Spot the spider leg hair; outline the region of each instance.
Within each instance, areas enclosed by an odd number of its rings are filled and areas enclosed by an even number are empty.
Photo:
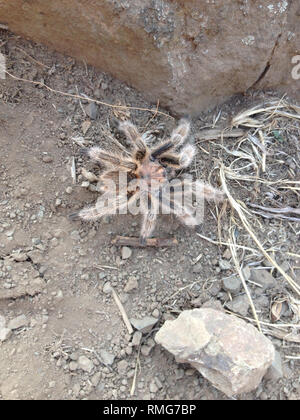
[[[183,168],[187,168],[192,162],[196,153],[196,148],[195,146],[191,144],[186,144],[188,145],[184,146],[180,152],[180,158],[179,163],[180,161],[180,166],[183,170]]]
[[[143,214],[142,224],[141,228],[140,237],[140,241],[142,245],[145,245],[146,239],[150,237],[155,227],[159,208],[159,201],[154,198],[151,194],[142,194],[140,203]]]
[[[139,160],[141,160],[146,156],[147,152],[147,146],[145,141],[143,137],[138,131],[135,125],[128,121],[123,121],[125,122],[120,122],[119,127],[120,131],[122,131],[126,136],[129,141],[135,146],[136,150],[135,157]]]
[[[126,158],[122,156],[119,156],[111,152],[108,152],[96,146],[88,150],[87,155],[94,161],[102,163],[110,167],[127,171],[134,170],[136,169],[136,165],[134,161],[130,159]]]
[[[213,201],[217,203],[224,201],[225,197],[225,193],[220,189],[213,187],[210,185],[202,182],[198,180],[197,179],[194,183],[193,188],[196,195],[201,196],[206,200],[209,201]]]
[[[174,129],[171,135],[171,138],[165,141],[160,144],[151,152],[151,156],[155,159],[159,158],[162,154],[173,150],[183,144],[183,143],[186,139],[189,133],[190,128],[190,124],[187,120],[183,119],[184,120],[180,120],[178,127]]]

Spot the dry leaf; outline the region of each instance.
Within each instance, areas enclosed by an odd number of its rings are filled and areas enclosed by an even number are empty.
[[[271,310],[271,318],[272,322],[275,322],[279,320],[281,315],[282,309],[282,303],[284,302],[280,301],[282,302],[277,302],[273,303]]]

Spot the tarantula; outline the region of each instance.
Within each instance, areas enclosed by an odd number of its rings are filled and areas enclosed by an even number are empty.
[[[121,122],[119,128],[124,133],[131,144],[130,154],[128,156],[106,151],[99,147],[94,147],[86,150],[86,154],[95,162],[104,165],[105,170],[100,176],[102,194],[95,207],[85,208],[69,216],[73,219],[78,218],[86,220],[94,220],[108,214],[123,213],[139,204],[139,209],[143,216],[140,237],[141,245],[145,245],[146,239],[150,237],[155,227],[157,216],[160,210],[164,213],[173,213],[186,225],[194,226],[200,223],[196,215],[195,196],[208,200],[222,201],[224,196],[222,191],[192,178],[176,177],[177,173],[191,164],[196,152],[195,146],[191,144],[183,145],[190,131],[190,123],[186,120],[181,120],[178,126],[173,131],[169,139],[162,141],[157,145],[150,147],[146,136],[139,133],[135,125],[128,121]],[[125,177],[126,182],[122,184],[122,176]]]

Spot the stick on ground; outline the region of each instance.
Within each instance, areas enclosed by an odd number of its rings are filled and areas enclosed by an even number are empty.
[[[145,247],[165,247],[178,245],[178,241],[174,238],[148,238],[146,241]],[[116,238],[112,240],[112,244],[119,246],[144,247],[140,242],[140,238],[136,237],[127,237],[117,236]]]

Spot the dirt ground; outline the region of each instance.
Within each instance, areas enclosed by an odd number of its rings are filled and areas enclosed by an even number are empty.
[[[166,249],[133,249],[129,259],[122,259],[121,249],[111,244],[111,239],[117,235],[137,236],[139,232],[139,218],[129,215],[108,217],[98,222],[88,223],[70,221],[67,215],[97,200],[97,193],[82,185],[81,167],[97,170],[80,155],[81,146],[100,144],[111,147],[111,141],[107,134],[115,136],[125,145],[124,139],[114,128],[114,118],[130,118],[142,130],[153,130],[160,125],[163,133],[169,133],[176,123],[175,119],[139,110],[117,111],[104,105],[93,108],[96,119],[89,118],[88,102],[51,92],[40,86],[8,78],[0,81],[0,313],[8,322],[20,315],[26,315],[26,321],[0,345],[0,399],[174,399],[203,400],[228,399],[188,365],[177,364],[172,356],[153,342],[154,333],[166,319],[172,319],[183,310],[201,306],[204,302],[217,300],[224,306],[230,297],[222,287],[222,280],[236,272],[231,258],[225,260],[231,265],[224,269],[219,265],[227,246],[219,246],[198,236],[196,231],[187,229],[172,217],[162,216],[156,229],[161,237],[175,236],[179,243],[177,247]],[[110,103],[153,109],[154,105],[147,102],[142,95],[124,84],[88,66],[2,31],[0,39],[1,51],[7,58],[7,70],[17,77],[44,83],[53,89],[71,94],[85,95]],[[269,335],[282,358],[283,376],[275,381],[264,379],[258,389],[236,399],[300,399],[299,366],[299,342],[286,341]],[[290,273],[299,285],[299,223],[260,219],[260,235],[274,238],[272,244],[285,242],[278,259],[293,268]],[[141,349],[133,345],[113,297],[106,292],[107,281],[111,284],[119,296],[129,318],[157,317],[158,322],[150,333],[143,336]],[[195,136],[200,128],[210,127],[221,109],[220,123],[226,124],[232,116],[254,97],[239,98],[192,121],[192,131]],[[200,145],[194,168],[195,173],[217,186],[219,182],[215,169],[218,153],[206,142]],[[253,287],[254,302],[260,318],[269,321],[270,305],[274,298],[290,295],[292,290],[280,285],[263,293]],[[205,209],[205,221],[199,232],[212,240],[217,240],[216,207],[208,204]],[[298,161],[293,173],[299,181],[299,148],[286,144],[281,148]],[[282,204],[299,207],[299,194],[286,195]],[[295,316],[287,304],[279,322],[292,323]],[[75,185],[71,176],[71,163],[74,156],[78,178]],[[235,196],[244,197],[246,190],[236,183]],[[134,393],[129,395],[137,372]],[[293,254],[287,261],[284,251]],[[128,282],[136,286],[129,291]],[[248,237],[242,231],[239,238]]]

